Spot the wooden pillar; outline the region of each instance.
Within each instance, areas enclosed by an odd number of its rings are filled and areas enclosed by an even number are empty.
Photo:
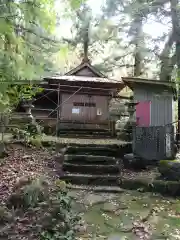
[[[60,84],[58,84],[58,94],[57,99],[58,97],[57,102],[57,115],[56,130],[56,137],[58,137],[59,122],[60,118]]]

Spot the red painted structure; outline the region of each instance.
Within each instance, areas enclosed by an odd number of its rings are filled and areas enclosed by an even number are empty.
[[[143,127],[149,127],[151,123],[151,101],[141,101],[143,102],[139,102],[136,106],[136,122],[137,126],[141,127],[145,126]]]

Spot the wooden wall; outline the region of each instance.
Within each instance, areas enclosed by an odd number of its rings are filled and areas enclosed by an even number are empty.
[[[174,121],[174,117],[175,115],[173,105],[174,105],[173,96],[172,92],[167,90],[160,86],[155,86],[149,87],[151,86],[145,86],[139,87],[139,85],[134,87],[134,100],[138,102],[143,101],[151,101],[151,121],[150,125],[153,126],[160,126],[172,123]]]
[[[109,97],[105,96],[91,96],[80,94],[75,95],[73,96],[70,94],[62,94],[61,101],[62,105],[61,106],[61,110],[60,114],[62,120],[75,120],[84,122],[85,121],[103,121],[108,119],[109,117],[109,110],[108,106],[109,102]],[[77,113],[73,112],[73,108],[76,112],[77,109]],[[98,113],[99,110],[99,115]]]

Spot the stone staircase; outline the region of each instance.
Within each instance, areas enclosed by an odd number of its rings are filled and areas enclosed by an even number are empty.
[[[83,188],[86,186],[96,188],[98,188],[100,192],[103,189],[100,186],[106,189],[117,190],[119,181],[120,177],[120,165],[122,157],[127,150],[131,148],[130,143],[129,145],[125,144],[121,145],[104,145],[98,146],[100,145],[88,145],[87,146],[83,145],[72,146],[68,147],[65,153],[64,158],[63,168],[64,174],[61,178],[67,182],[72,184],[72,186],[76,186],[79,190],[80,186]]]
[[[114,138],[114,137],[109,129],[67,129],[63,128],[65,129],[59,129],[58,134],[61,137],[69,137],[76,138],[74,137],[87,138],[96,138],[94,139],[102,138],[106,138],[106,139],[110,138]]]

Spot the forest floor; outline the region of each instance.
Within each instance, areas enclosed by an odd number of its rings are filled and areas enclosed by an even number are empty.
[[[78,239],[90,240],[97,239],[133,239],[151,239],[155,240],[162,239],[180,239],[180,199],[162,197],[161,195],[150,193],[144,193],[140,191],[132,191],[122,190],[122,192],[117,194],[96,193],[85,190],[76,191],[72,190],[68,193],[74,198],[73,207],[77,214],[80,214],[84,221],[84,226],[79,231]],[[13,213],[13,221],[9,222],[4,225],[2,223],[3,214],[2,213],[2,208],[7,200],[13,193],[14,189],[23,177],[27,178],[28,176],[34,179],[42,177],[51,180],[57,179],[57,175],[53,168],[53,163],[52,152],[46,149],[25,148],[21,145],[15,144],[8,144],[8,150],[9,156],[0,161],[1,168],[0,175],[0,238],[13,240],[17,239],[32,240],[38,239],[32,236],[37,230],[38,214],[41,209],[37,209],[37,215],[33,216],[29,211],[25,213]],[[8,233],[8,239],[6,235]]]
[[[126,239],[130,240],[147,239],[158,240],[163,239],[167,239],[171,240],[180,239],[180,200],[178,199],[167,198],[157,194],[149,193],[144,193],[137,191],[126,191],[116,194],[99,194],[87,192],[70,192],[76,198],[76,207],[79,211],[86,222],[88,231],[82,234],[79,239],[85,240],[86,239],[98,239],[119,240]]]
[[[52,171],[48,166],[48,160],[52,158],[49,151],[45,149],[44,150],[27,147],[22,146],[24,145],[18,144],[8,144],[7,146],[7,150],[8,156],[4,158],[0,159],[0,167],[1,165],[0,177],[1,181],[0,182],[0,200],[2,203],[3,199],[9,198],[7,197],[12,194],[13,189],[17,181],[24,176],[25,177],[40,178],[38,177],[44,176],[48,178],[48,179],[53,176],[51,175],[50,177],[50,170]]]
[[[56,174],[52,168],[48,167],[49,160],[53,163],[51,152],[46,149],[38,149],[34,148],[26,147],[20,144],[7,144],[7,149],[8,156],[4,158],[0,159],[0,168],[1,166],[0,176],[0,239],[23,240],[36,240],[37,238],[36,234],[37,234],[41,226],[44,211],[39,207],[34,208],[33,206],[37,201],[41,193],[45,192],[49,194],[48,190],[51,189],[49,183],[54,182],[55,179],[57,179]],[[27,206],[23,205],[26,201]],[[23,192],[25,190],[28,192]]]

